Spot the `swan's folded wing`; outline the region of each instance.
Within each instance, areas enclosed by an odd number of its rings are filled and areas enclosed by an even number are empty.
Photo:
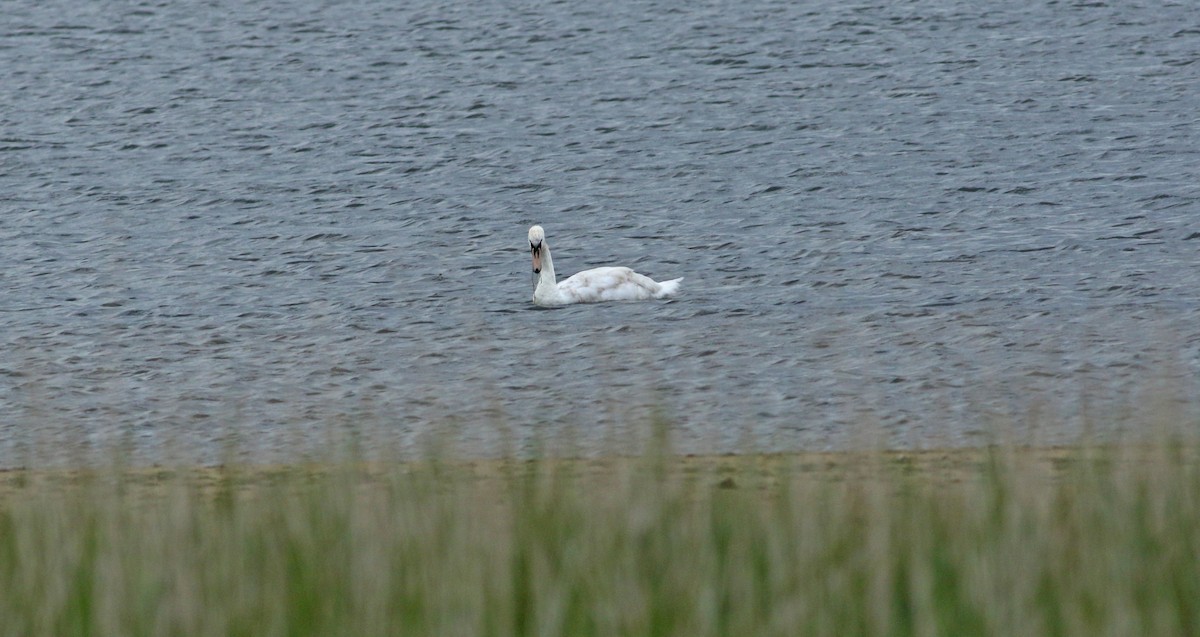
[[[625,267],[602,267],[580,272],[561,282],[560,287],[564,294],[571,296],[575,302],[589,302],[644,299],[653,297],[659,286],[652,280]]]

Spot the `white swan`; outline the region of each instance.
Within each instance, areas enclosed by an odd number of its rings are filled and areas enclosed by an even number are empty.
[[[545,239],[545,232],[539,224],[529,228],[528,238],[532,255],[533,281],[534,285],[533,302],[541,306],[549,306],[606,301],[660,299],[669,297],[678,292],[682,278],[661,282],[657,282],[626,267],[603,267],[582,271],[561,282],[557,282],[549,246]]]

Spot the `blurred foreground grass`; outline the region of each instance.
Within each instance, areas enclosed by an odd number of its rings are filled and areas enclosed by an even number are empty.
[[[333,463],[310,466],[0,472],[0,637],[47,635],[357,635],[740,635],[1192,635],[1200,633],[1200,476],[1194,445],[1166,444],[1115,447],[692,457],[651,454],[644,458],[454,461],[391,464]]]

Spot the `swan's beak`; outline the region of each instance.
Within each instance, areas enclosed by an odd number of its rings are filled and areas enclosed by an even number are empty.
[[[538,274],[541,270],[541,244],[535,245],[531,244],[532,264],[533,273]]]

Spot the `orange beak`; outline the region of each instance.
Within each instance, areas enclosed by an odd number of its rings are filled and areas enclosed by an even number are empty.
[[[533,273],[540,273],[541,267],[541,254],[540,256],[541,246],[531,246],[532,260]]]

